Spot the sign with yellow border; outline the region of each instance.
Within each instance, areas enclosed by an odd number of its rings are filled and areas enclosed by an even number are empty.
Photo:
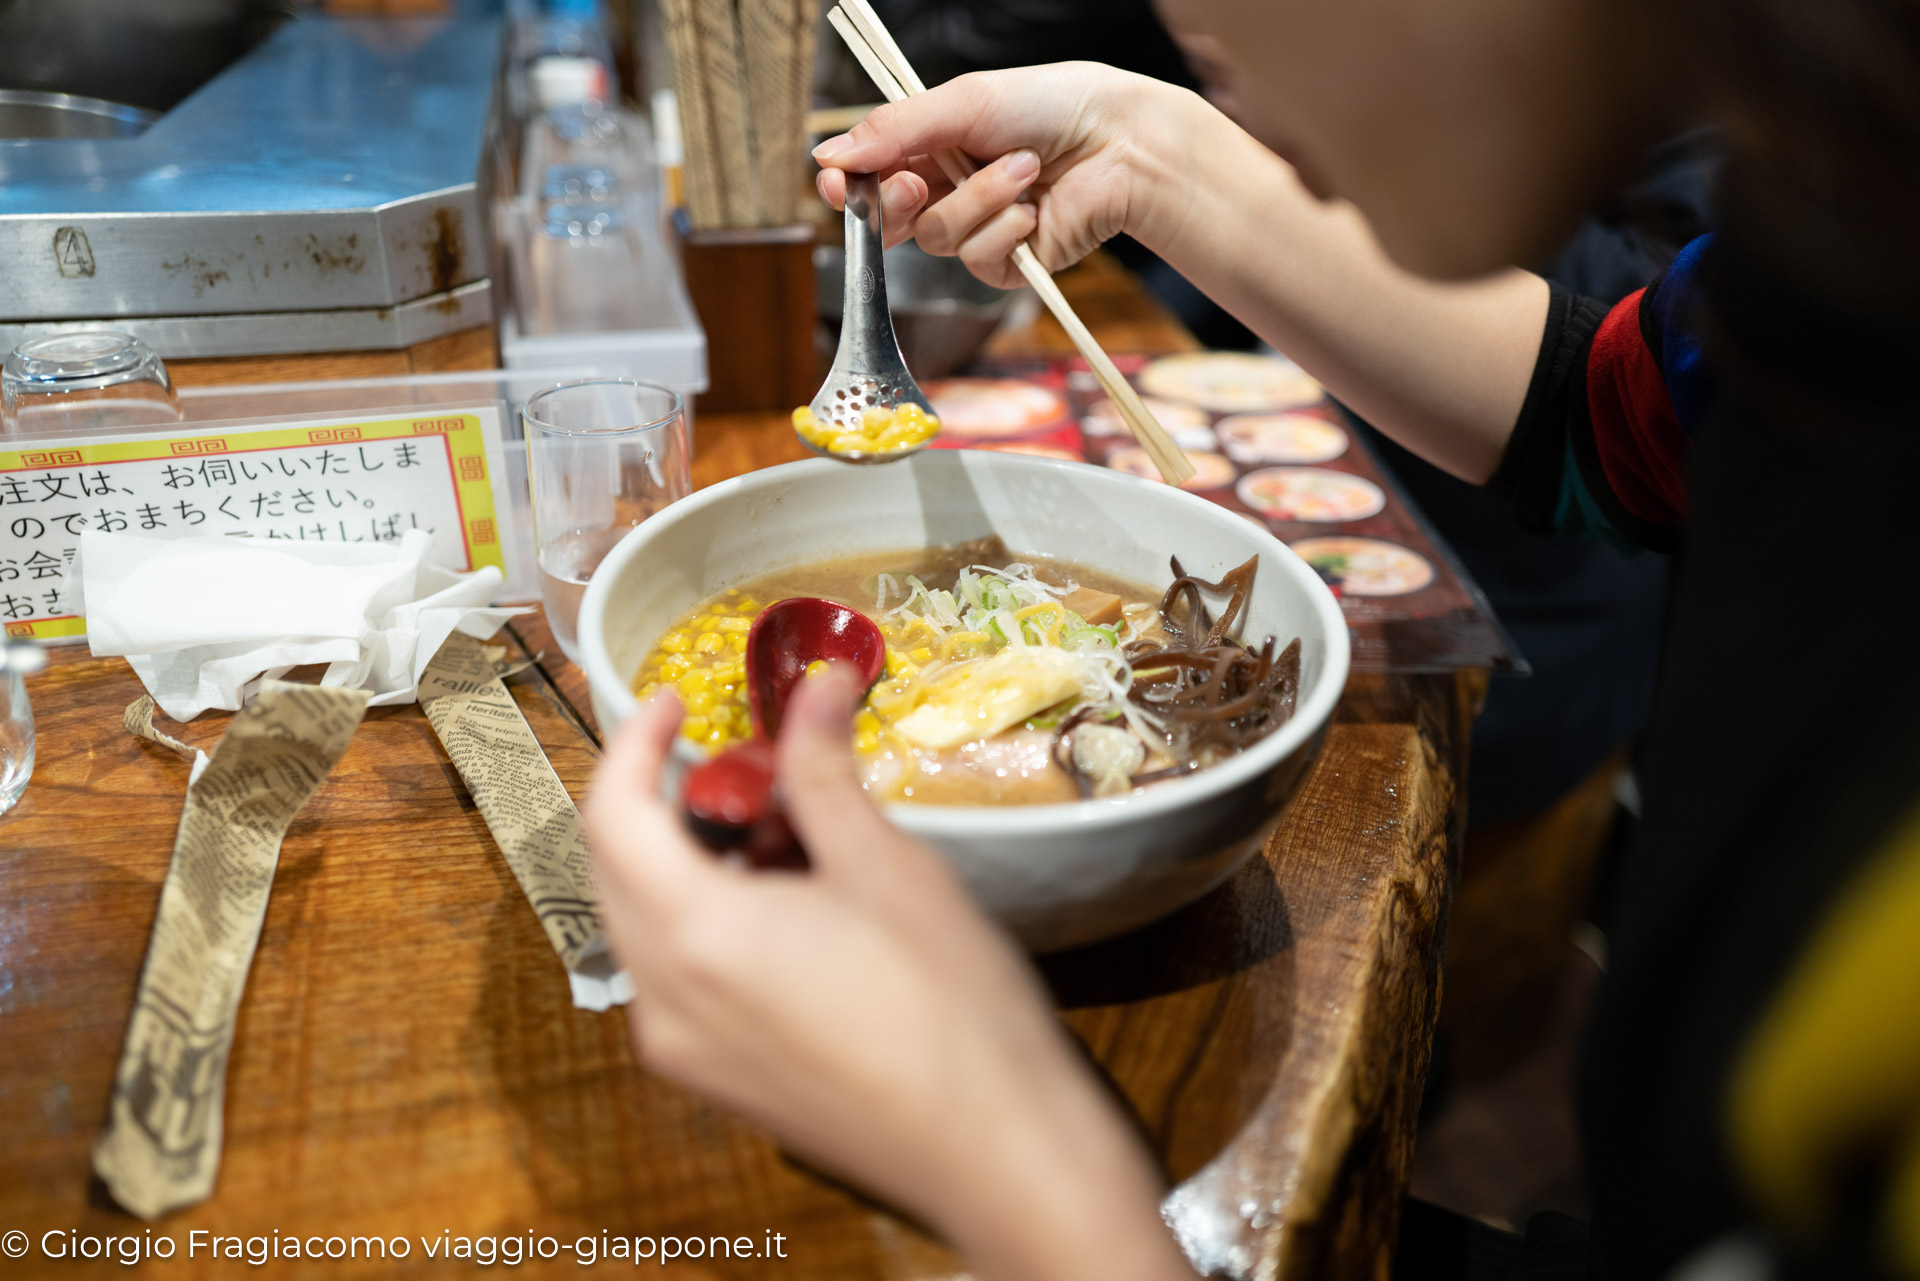
[[[161,538],[209,535],[323,543],[396,542],[407,529],[425,529],[433,539],[432,563],[464,572],[489,564],[508,572],[494,479],[503,474],[497,405],[470,408],[424,407],[412,415],[270,423],[221,423],[158,435],[19,440],[20,448],[0,450],[0,623],[7,635],[52,640],[83,636],[86,624],[70,603],[77,594],[79,534],[89,528]]]

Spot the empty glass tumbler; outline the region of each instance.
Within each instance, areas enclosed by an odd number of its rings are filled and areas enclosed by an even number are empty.
[[[180,406],[163,361],[142,341],[129,335],[111,331],[90,330],[39,337],[19,344],[0,364],[0,425],[14,435],[55,435],[121,427],[171,423],[180,420]]]
[[[587,584],[602,559],[624,535],[660,509],[691,492],[690,455],[681,396],[670,389],[637,380],[607,379],[561,384],[530,397],[523,411],[536,550],[547,620],[562,651],[577,664],[581,658],[576,622]]]

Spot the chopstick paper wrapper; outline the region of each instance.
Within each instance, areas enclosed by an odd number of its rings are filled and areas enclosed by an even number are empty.
[[[481,643],[458,632],[450,636],[427,668],[417,689],[420,703],[568,973],[575,1007],[599,1011],[632,999],[631,981],[615,967],[599,922],[589,860],[578,812]]]
[[[196,760],[115,1079],[107,1128],[93,1147],[93,1166],[120,1205],[146,1220],[209,1196],[220,1160],[225,1072],[246,977],[258,941],[282,841],[290,823],[337,762],[364,716],[368,691],[271,682],[235,716],[210,759],[152,727],[152,699],[144,697],[126,710],[128,730]]]

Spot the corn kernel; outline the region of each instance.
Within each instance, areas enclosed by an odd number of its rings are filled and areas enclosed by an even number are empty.
[[[896,425],[915,424],[925,420],[928,416],[925,410],[915,402],[905,401],[894,408],[892,419]]]
[[[873,452],[873,439],[863,435],[846,433],[833,436],[826,446],[833,453],[866,452]]]
[[[683,735],[711,752],[753,735],[745,669],[745,650],[752,623],[764,607],[762,602],[731,588],[725,594],[689,612],[664,633],[637,673],[633,686],[642,698],[659,687],[675,690],[687,712]]]
[[[933,657],[933,650],[929,647],[923,646],[912,650],[910,656],[918,663],[923,664],[929,662]]]
[[[808,677],[818,676],[828,670],[828,662],[816,659],[807,665],[804,675]]]
[[[875,440],[875,449],[879,452],[887,452],[904,447],[915,442],[912,427],[902,424],[895,424],[881,432]]]
[[[792,422],[796,429],[801,429],[813,424],[816,420],[809,406],[800,406],[793,411],[791,417]]]
[[[877,406],[869,406],[861,411],[860,420],[862,433],[872,435],[889,426],[894,421],[894,410]]]

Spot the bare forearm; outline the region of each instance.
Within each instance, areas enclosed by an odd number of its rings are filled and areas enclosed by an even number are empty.
[[[1518,270],[1468,283],[1439,283],[1411,275],[1388,261],[1357,213],[1347,206],[1320,202],[1300,184],[1292,168],[1195,96],[1171,91],[1139,138],[1140,208],[1127,229],[1216,301],[1308,370],[1354,411],[1413,451],[1470,482],[1483,483],[1497,467],[1524,400],[1545,326],[1549,291],[1541,278]]]
[[[977,1117],[966,1143],[956,1151],[957,1168],[941,1183],[948,1193],[931,1216],[960,1248],[983,1281],[1193,1281],[1194,1274],[1158,1213],[1164,1185],[1133,1132],[1083,1068],[1041,1052],[1028,1059],[1021,1079],[996,1085],[992,1069],[968,1074],[966,1089],[980,1092],[962,1115]]]

